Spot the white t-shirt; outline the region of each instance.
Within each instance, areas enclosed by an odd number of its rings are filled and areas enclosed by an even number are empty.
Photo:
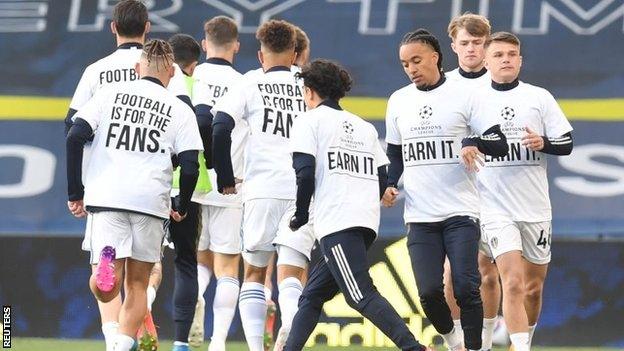
[[[75,116],[88,122],[94,131],[95,135],[92,145],[92,157],[86,171],[85,195],[84,200],[86,206],[104,207],[134,211],[163,218],[169,218],[170,193],[173,173],[171,155],[190,150],[202,150],[203,147],[195,117],[192,109],[160,85],[145,78],[101,90],[78,111]]]
[[[518,87],[505,91],[494,90],[491,86],[477,91],[474,96],[474,114],[496,118],[507,138],[510,148],[507,156],[500,158],[486,157],[486,165],[478,174],[479,188],[481,196],[481,210],[483,218],[501,216],[517,221],[538,222],[551,220],[551,206],[548,193],[547,164],[546,154],[531,151],[521,144],[521,138],[526,135],[525,126],[540,135],[555,138],[572,131],[571,126],[552,95],[546,90],[520,81]]]
[[[246,121],[249,127],[249,134],[245,148],[245,155],[243,185],[243,201],[260,198],[283,199],[290,200],[295,198],[296,187],[295,175],[292,165],[289,142],[293,122],[305,109],[302,82],[296,80],[290,70],[278,68],[270,70],[264,74],[254,74],[243,79],[243,83],[233,88],[228,94],[218,101],[213,110],[226,113],[232,117],[236,124]]]
[[[240,84],[242,75],[238,72],[229,64],[210,63],[206,62],[197,66],[193,74],[194,81],[192,98],[194,107],[201,104],[214,107],[219,99],[225,95],[235,85]],[[213,191],[206,193],[195,193],[193,197],[193,201],[203,204],[224,207],[231,207],[242,208],[242,195],[239,193],[235,195],[222,195],[217,190],[217,176],[213,169],[208,170],[212,184]],[[243,179],[244,157],[244,149],[248,133],[248,127],[246,121],[242,121],[236,124],[231,135],[232,140],[231,147],[231,156],[234,175],[236,178]]]
[[[317,239],[348,228],[357,227],[371,228],[377,234],[380,220],[380,199],[377,168],[389,163],[378,138],[378,134],[373,125],[348,112],[322,105],[301,115],[296,121],[292,129],[291,148],[292,152],[299,152],[316,156],[314,206],[314,226]]]
[[[467,78],[461,75],[458,68],[453,70],[445,73],[446,79],[457,81],[464,84],[468,89],[473,89],[488,85],[491,81],[491,76],[488,70],[480,77],[472,78]]]
[[[386,140],[389,144],[402,145],[404,168],[403,176],[406,200],[404,218],[406,223],[415,222],[438,222],[453,216],[465,215],[479,217],[479,201],[474,174],[468,173],[460,160],[461,143],[462,139],[474,134],[480,135],[497,123],[481,116],[472,118],[470,112],[469,97],[463,85],[453,80],[446,80],[441,86],[429,91],[420,91],[413,83],[393,93],[388,102],[386,118]]]

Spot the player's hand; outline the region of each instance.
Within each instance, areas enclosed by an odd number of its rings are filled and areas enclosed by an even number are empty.
[[[297,230],[307,223],[308,223],[309,219],[309,213],[299,214],[296,212],[292,217],[289,223],[289,227],[292,231],[296,231]]]
[[[539,151],[543,149],[544,145],[544,139],[540,135],[536,133],[528,127],[525,127],[526,135],[522,137],[522,145],[526,146],[528,148],[533,151]]]
[[[485,165],[483,155],[476,146],[466,146],[461,149],[461,156],[464,163],[465,167],[468,172],[477,172]]]
[[[399,193],[398,189],[394,187],[387,187],[382,197],[382,205],[385,207],[391,207],[395,205],[397,197],[398,197]]]
[[[186,218],[187,214],[182,215],[178,212],[172,209],[171,211],[170,209],[170,216],[174,221],[179,222],[180,222]]]
[[[235,184],[234,186],[224,187],[221,191],[220,193],[224,195],[232,195],[237,194],[236,184],[240,184],[244,181],[242,179],[236,178],[235,179]]]
[[[86,217],[87,215],[86,210],[85,212],[84,204],[83,200],[78,200],[76,201],[68,201],[67,204],[69,210],[72,214],[73,215],[78,218]]]

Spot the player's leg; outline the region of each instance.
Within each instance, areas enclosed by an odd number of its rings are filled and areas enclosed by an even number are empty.
[[[123,351],[130,350],[134,343],[134,337],[137,333],[147,313],[147,290],[151,272],[155,263],[160,262],[163,238],[165,233],[164,225],[165,220],[146,215],[133,213],[123,213],[125,220],[125,225],[131,233],[131,252],[125,263],[126,276],[125,283],[125,297],[120,314],[120,325],[116,348]],[[143,338],[138,341],[138,350],[152,350],[158,347],[157,340],[150,338]]]
[[[324,303],[333,298],[339,290],[339,288],[330,270],[326,260],[322,259],[313,267],[309,279],[301,295],[298,309],[293,319],[291,331],[289,334],[283,350],[302,350],[305,344],[315,328],[318,322]]]
[[[118,320],[122,302],[121,294],[117,294],[117,296],[107,303],[102,302],[96,299],[101,319],[101,328],[105,341],[106,347],[106,351],[113,351],[114,344],[118,330],[119,324]],[[88,213],[85,230],[85,236],[82,243],[82,250],[89,252],[91,252],[92,234],[93,227],[92,222],[92,215]],[[91,265],[92,271],[92,275],[96,275],[96,269],[97,265]]]
[[[174,243],[175,255],[174,263],[175,267],[173,302],[174,307],[173,316],[175,326],[174,331],[174,350],[184,350],[188,349],[188,338],[196,307],[198,290],[197,271],[197,262],[196,253],[198,232],[201,215],[200,204],[191,201],[185,220],[179,222],[171,221],[169,227],[171,241]]]
[[[484,316],[483,320],[482,347],[483,350],[490,350],[492,347],[492,341],[493,333],[498,317],[498,312],[500,307],[501,291],[501,287],[499,281],[498,269],[492,259],[480,249],[479,256],[479,269],[481,277],[481,286],[480,288],[483,305]]]
[[[243,223],[243,239],[244,281],[241,287],[239,297],[239,308],[242,323],[248,347],[252,351],[262,351],[265,321],[267,312],[267,305],[264,288],[267,267],[274,252],[272,242],[278,229],[279,222],[286,209],[287,200],[267,199],[255,199],[245,202]]]
[[[265,322],[264,341],[264,346],[265,350],[270,348],[273,343],[277,313],[277,305],[273,299],[273,293],[274,289],[273,282],[273,277],[276,272],[276,254],[273,252],[266,271],[264,285],[265,298],[267,305],[267,309]]]
[[[152,305],[156,297],[157,291],[162,279],[162,264],[158,262],[153,265],[150,273],[146,295],[147,297],[147,312],[137,334],[137,338],[139,346],[138,351],[151,350],[153,345],[158,345],[158,336],[155,324],[153,320],[152,312]]]
[[[308,259],[305,255],[290,247],[283,245],[277,245],[278,252],[277,265],[278,301],[281,317],[281,325],[275,343],[274,351],[281,351],[284,346],[292,325],[292,321],[297,311],[299,299],[303,289],[301,278],[308,263]]]
[[[444,291],[445,299],[449,307],[454,325],[456,331],[461,331],[463,340],[463,332],[461,328],[460,309],[454,296],[453,289],[451,268],[448,258],[444,261],[444,273],[443,277],[444,287]]]
[[[157,292],[161,282],[162,282],[162,264],[159,262],[155,263],[150,273],[147,291],[147,301],[148,311],[151,311],[153,303],[156,297]]]
[[[445,257],[445,252],[440,223],[408,223],[408,238],[407,245],[422,307],[426,315],[436,330],[444,339],[451,350],[461,350],[463,346],[461,335],[454,327],[449,308],[444,298],[443,279],[443,268]]]
[[[211,211],[209,220],[206,226],[210,234],[210,249],[214,254],[214,272],[217,280],[217,284],[213,304],[213,330],[209,347],[209,351],[224,351],[226,338],[235,314],[240,288],[240,283],[238,279],[240,260],[240,250],[241,244],[240,235],[243,213],[241,208],[231,208],[210,206]]]
[[[322,252],[327,259],[327,263],[333,276],[344,295],[347,304],[369,320],[389,338],[400,350],[416,350],[420,351],[426,349],[415,338],[405,323],[387,300],[377,290],[369,274],[370,267],[367,258],[367,251],[374,240],[375,234],[371,229],[351,228],[322,238],[320,244]],[[442,279],[440,271],[440,285]]]
[[[303,289],[303,285],[302,278],[309,263],[311,252],[315,242],[315,238],[313,230],[313,223],[314,219],[313,210],[310,214],[309,222],[294,232],[288,227],[289,222],[296,209],[293,200],[289,209],[282,218],[279,230],[274,241],[278,252],[277,265],[278,300],[281,316],[281,326],[275,342],[275,351],[281,351],[290,332],[293,318],[297,311],[299,299]]]
[[[498,220],[494,221],[484,222],[483,229],[496,262],[501,279],[503,294],[503,314],[512,344],[516,351],[529,351],[528,342],[529,336],[527,314],[524,306],[525,296],[524,269],[524,259],[522,255],[522,242],[519,228],[516,223],[506,220]]]
[[[205,205],[201,205],[201,231],[199,235],[197,250],[197,268],[198,296],[195,308],[194,315],[189,334],[189,345],[195,347],[200,347],[204,340],[205,301],[203,296],[212,276],[213,268],[213,257],[212,253],[209,249],[210,234],[209,225],[211,211],[209,206]]]
[[[482,345],[483,307],[480,292],[481,278],[478,266],[478,255],[480,235],[480,230],[478,219],[466,216],[454,216],[442,222],[443,228],[443,238],[448,258],[450,262],[454,289],[454,295],[461,310],[460,315],[462,328],[464,333],[464,345],[469,350],[480,350]]]
[[[543,222],[541,223],[523,223],[522,227],[523,253],[525,260],[524,274],[525,280],[525,301],[524,303],[527,314],[529,329],[529,347],[532,342],[532,340],[541,310],[544,284],[546,277],[549,263],[551,259],[551,222]]]
[[[115,351],[127,351],[131,349],[134,344],[134,338],[142,323],[147,312],[147,289],[150,272],[153,266],[152,262],[144,262],[128,258],[126,261],[126,269],[125,284],[126,288],[124,301],[121,309],[119,318],[120,322],[117,344]]]

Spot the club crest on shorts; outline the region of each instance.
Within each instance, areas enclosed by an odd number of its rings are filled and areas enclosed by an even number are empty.
[[[492,237],[490,241],[490,246],[494,249],[496,249],[498,244],[498,238],[496,237]]]

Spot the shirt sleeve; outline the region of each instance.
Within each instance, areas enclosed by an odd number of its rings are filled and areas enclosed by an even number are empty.
[[[218,100],[212,111],[215,116],[217,112],[224,112],[233,118],[236,124],[241,120],[246,118],[247,104],[247,97],[246,90],[247,84],[240,83],[235,86],[224,96]]]
[[[397,116],[394,110],[396,102],[396,98],[393,95],[389,98],[386,113],[386,120],[385,118],[386,126],[386,142],[397,145],[401,145],[402,141],[401,135],[397,123]]]
[[[91,70],[89,65],[84,71],[72,98],[70,104],[70,109],[78,110],[84,106],[93,96],[95,92],[96,88],[94,83],[92,82],[92,78],[90,72]]]
[[[484,135],[486,131],[499,124],[498,116],[490,115],[480,115],[477,113],[478,107],[479,101],[478,103],[479,97],[475,94],[471,94],[466,100],[464,109],[467,118],[468,124],[473,134],[480,135]]]
[[[80,118],[86,121],[90,126],[95,133],[102,119],[103,113],[109,105],[109,101],[106,101],[110,91],[107,89],[101,89],[78,110],[73,116],[73,120]]]
[[[178,132],[175,138],[174,147],[174,153],[179,154],[188,150],[196,150],[203,151],[203,143],[200,134],[198,125],[194,114],[190,107],[183,105],[184,117],[178,120],[180,121]]]
[[[550,137],[559,137],[572,131],[573,129],[554,97],[547,91],[543,89],[542,118],[544,125],[545,136]]]
[[[374,151],[375,155],[375,159],[377,167],[388,165],[390,162],[385,152],[382,147],[377,134],[375,133],[376,139],[375,137],[374,146],[375,150]]]
[[[313,119],[309,113],[305,113],[296,118],[292,128],[290,141],[292,153],[298,152],[316,156],[317,152],[317,138],[313,124],[312,126]]]

